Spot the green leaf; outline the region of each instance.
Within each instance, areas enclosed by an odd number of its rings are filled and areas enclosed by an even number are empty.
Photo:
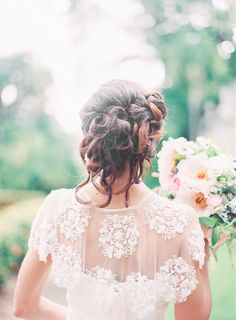
[[[236,186],[232,184],[227,184],[222,187],[222,192],[227,194],[228,193],[232,193],[234,195],[236,192]]]
[[[233,238],[236,239],[236,232],[233,232]]]
[[[214,227],[216,224],[218,220],[216,217],[200,217],[199,220],[201,224],[211,228],[215,228]]]
[[[217,242],[218,242],[220,238],[220,234],[221,230],[220,226],[216,226],[212,231],[212,236],[211,238],[213,247]]]
[[[212,146],[209,146],[207,153],[209,157],[213,157],[218,155],[219,153],[219,151]]]

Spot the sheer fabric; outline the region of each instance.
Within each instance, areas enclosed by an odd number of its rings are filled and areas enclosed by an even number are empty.
[[[52,273],[53,281],[56,285],[67,288],[68,313],[67,320],[106,320],[163,319],[169,302],[178,303],[185,301],[198,284],[195,267],[196,263],[202,268],[204,261],[204,244],[203,235],[195,211],[187,205],[172,202],[151,191],[146,195],[138,205],[120,209],[98,208],[92,202],[88,205],[80,204],[75,198],[75,189],[63,189],[54,190],[45,198],[34,219],[27,246],[34,248],[38,255],[40,260],[46,263],[49,254],[52,258]],[[88,199],[88,194],[79,193]]]

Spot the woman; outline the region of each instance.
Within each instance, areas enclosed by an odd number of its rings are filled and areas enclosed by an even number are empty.
[[[162,135],[161,126],[166,114],[166,106],[159,92],[149,93],[133,82],[114,80],[104,84],[95,92],[80,113],[84,136],[80,146],[80,154],[88,172],[88,179],[73,189],[62,189],[54,190],[47,196],[34,219],[28,244],[29,248],[20,270],[14,296],[14,315],[25,319],[72,320],[140,319],[157,320],[163,319],[169,302],[175,303],[175,320],[204,320],[209,318],[211,303],[207,266],[207,255],[203,235],[195,211],[186,205],[174,203],[162,197],[147,187],[142,181],[145,171],[145,162],[151,167],[150,159],[155,155],[157,142]],[[51,301],[42,296],[43,287],[51,269],[54,283],[67,289],[68,308]]]

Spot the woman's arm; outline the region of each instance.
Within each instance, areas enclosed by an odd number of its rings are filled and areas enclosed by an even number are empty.
[[[209,244],[207,240],[205,240],[205,250],[206,254],[203,268],[201,269],[195,265],[195,267],[197,274],[198,283],[197,287],[187,299],[184,303],[175,304],[175,319],[178,320],[208,320],[210,316],[211,310],[211,293],[209,281],[208,268],[207,264],[209,251]]]
[[[67,308],[61,305],[49,300],[42,296],[41,296],[44,285],[48,277],[51,267],[51,262],[52,264],[50,254],[47,259],[47,263],[40,262],[37,254],[33,249],[29,248],[20,269],[16,285],[14,296],[14,315],[20,318],[32,320],[65,320],[66,318]]]

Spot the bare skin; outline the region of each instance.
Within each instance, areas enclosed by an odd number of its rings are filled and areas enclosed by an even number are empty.
[[[47,263],[40,262],[37,255],[33,250],[29,249],[25,257],[20,269],[15,290],[14,297],[14,315],[20,318],[34,320],[66,320],[66,307],[49,300],[42,296],[42,291],[49,274],[51,266],[51,259],[48,259]]]
[[[207,240],[205,240],[205,253],[206,251],[205,262],[203,267],[201,270],[195,263],[195,268],[197,272],[198,285],[197,287],[188,298],[186,302],[175,304],[175,319],[178,320],[208,320],[210,316],[211,310],[211,293],[209,281],[208,268],[207,263],[209,252],[209,244]]]
[[[42,296],[42,292],[50,271],[52,262],[49,256],[47,263],[39,262],[37,254],[31,249],[29,249],[22,264],[18,277],[14,295],[14,315],[19,318],[33,320],[66,320],[67,308]],[[205,320],[209,319],[211,307],[211,296],[209,284],[207,262],[201,271],[196,265],[199,284],[186,302],[175,305],[175,320]],[[152,192],[142,181],[138,184],[132,185],[129,191],[130,199],[130,206],[134,206],[138,204],[145,194]],[[86,190],[95,203],[101,203],[106,200],[106,196],[98,192],[91,183],[86,186]],[[129,176],[128,166],[124,172],[115,182],[113,189],[115,193],[127,184]],[[124,193],[118,195],[114,194],[111,202],[107,208],[125,208]]]
[[[154,191],[152,191],[140,180],[139,184],[133,184],[130,188],[129,190],[130,206],[134,206],[138,204],[143,197],[148,193],[152,193]],[[99,204],[104,202],[107,200],[107,196],[103,194],[102,194],[94,187],[92,183],[88,183],[84,188],[83,190],[87,191],[87,192],[96,204],[100,203]],[[126,186],[129,180],[129,169],[127,164],[126,168],[121,176],[117,178],[113,186],[113,192],[115,193],[119,191],[121,189]],[[120,194],[113,194],[112,196],[111,203],[105,208],[124,208],[125,206],[125,193],[123,192]],[[96,179],[96,183],[101,187],[99,183],[99,179]]]

